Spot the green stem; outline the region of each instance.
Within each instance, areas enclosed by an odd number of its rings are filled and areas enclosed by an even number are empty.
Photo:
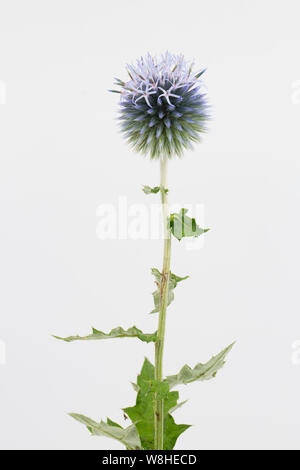
[[[164,156],[160,161],[160,179],[161,197],[163,217],[164,233],[164,247],[163,264],[160,294],[160,307],[158,328],[157,339],[155,343],[155,379],[159,382],[161,382],[163,377],[163,355],[165,334],[166,318],[166,314],[168,302],[168,295],[170,271],[171,243],[171,236],[168,224],[169,211],[168,198],[168,192],[164,191],[167,189],[167,169],[168,157]],[[154,448],[157,450],[163,450],[164,420],[163,400],[155,399],[155,444]]]

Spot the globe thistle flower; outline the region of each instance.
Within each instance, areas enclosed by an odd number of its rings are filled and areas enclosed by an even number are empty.
[[[164,155],[170,157],[174,154],[181,156],[184,149],[192,148],[192,142],[199,142],[201,133],[205,132],[205,123],[209,118],[206,97],[202,91],[202,78],[203,71],[193,72],[193,63],[188,63],[182,55],[174,55],[167,52],[158,60],[149,54],[137,61],[135,65],[126,65],[130,80],[126,82],[116,78],[115,83],[121,90],[109,90],[121,94],[120,105],[120,111],[121,131],[135,150],[145,154],[149,153],[151,158],[157,158]]]

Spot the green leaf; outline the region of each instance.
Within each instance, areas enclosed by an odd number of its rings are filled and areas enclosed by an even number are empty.
[[[148,195],[149,194],[156,194],[160,191],[160,187],[158,186],[152,188],[152,187],[145,185],[143,187],[143,192]]]
[[[140,389],[138,385],[133,382],[131,382],[132,388],[133,386],[134,391],[138,392]]]
[[[175,391],[169,392],[169,384],[165,381],[157,383],[154,378],[154,367],[146,357],[141,372],[137,379],[137,385],[139,389],[137,396],[136,405],[132,407],[125,408],[124,411],[135,425],[139,433],[143,449],[148,450],[154,449],[154,405],[155,393],[157,393],[160,399],[164,399],[164,450],[169,450],[173,449],[179,435],[185,431],[190,426],[176,424],[169,412],[177,406],[179,394]]]
[[[124,429],[119,425],[108,419],[106,423],[102,421],[98,423],[87,417],[83,415],[75,413],[68,413],[71,417],[85,425],[92,435],[103,436],[109,437],[119,441],[120,442],[125,445],[128,450],[141,450],[141,444],[139,436],[136,427],[132,425]]]
[[[179,213],[170,214],[169,221],[169,225],[172,235],[180,241],[183,237],[197,237],[210,230],[208,229],[204,229],[199,227],[196,222],[194,218],[190,218],[185,214],[189,211],[183,208]]]
[[[208,380],[215,377],[219,369],[223,367],[225,363],[225,357],[233,347],[234,343],[233,343],[226,348],[217,355],[212,357],[206,364],[198,363],[193,369],[185,364],[177,375],[167,376],[166,380],[169,384],[170,389],[178,385],[183,384],[187,384],[196,381],[201,381]]]
[[[157,338],[157,333],[146,334],[134,326],[126,330],[121,327],[114,328],[107,334],[99,330],[92,328],[92,334],[85,336],[71,336],[63,338],[64,337],[53,336],[57,339],[64,340],[62,341],[70,342],[78,340],[98,340],[114,338],[123,338],[136,337],[142,341],[149,343],[150,342],[155,342]]]
[[[160,306],[161,284],[163,275],[162,274],[158,269],[154,268],[152,268],[152,274],[153,274],[155,278],[155,282],[157,286],[157,290],[152,293],[154,301],[155,308],[149,313],[154,313],[159,312]],[[188,278],[190,276],[180,277],[172,273],[171,272],[169,277],[168,300],[168,306],[174,299],[174,293],[173,291],[176,287],[178,283]]]
[[[143,192],[148,195],[149,194],[157,194],[160,190],[164,191],[164,193],[167,193],[168,191],[168,189],[163,189],[159,186],[153,187],[147,186],[149,185],[144,185],[143,188]]]
[[[109,419],[111,418],[107,418],[107,424],[113,426],[118,427],[122,429],[122,426],[115,422],[111,420]]]
[[[182,407],[188,400],[185,400],[179,403],[169,410],[170,415],[171,414],[177,410],[178,409]]]

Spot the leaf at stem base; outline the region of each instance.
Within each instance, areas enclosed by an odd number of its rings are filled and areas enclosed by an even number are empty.
[[[141,372],[137,380],[138,392],[136,406],[125,408],[124,411],[135,425],[139,433],[143,449],[148,450],[154,449],[154,412],[155,394],[159,394],[159,398],[164,400],[164,412],[163,416],[164,422],[164,450],[169,450],[173,449],[178,438],[184,431],[190,427],[189,425],[177,425],[170,413],[176,408],[179,396],[178,392],[170,392],[168,383],[165,381],[157,383],[154,378],[154,367],[146,357]]]

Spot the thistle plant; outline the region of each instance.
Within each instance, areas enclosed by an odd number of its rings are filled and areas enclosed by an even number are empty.
[[[187,62],[182,55],[173,55],[167,52],[158,59],[148,54],[133,65],[127,65],[128,81],[116,80],[117,89],[109,91],[120,94],[120,113],[119,117],[121,132],[136,151],[145,154],[160,161],[160,183],[156,187],[144,186],[143,190],[146,195],[160,195],[162,207],[164,244],[162,269],[152,268],[156,288],[153,293],[154,307],[151,313],[158,316],[157,332],[145,333],[134,326],[126,330],[121,327],[114,328],[108,334],[93,328],[91,334],[85,336],[55,337],[68,342],[79,340],[98,340],[112,338],[136,338],[147,343],[154,343],[155,351],[154,366],[148,359],[144,360],[141,372],[133,386],[137,394],[136,405],[122,409],[133,424],[125,428],[110,420],[97,422],[81,414],[69,413],[72,417],[85,425],[91,434],[110,437],[119,441],[129,450],[173,450],[178,438],[190,425],[176,424],[172,413],[186,402],[179,402],[179,393],[173,389],[183,384],[212,379],[225,362],[225,358],[233,343],[205,363],[198,363],[192,368],[185,364],[177,374],[163,377],[163,356],[164,350],[167,308],[174,299],[174,289],[189,276],[177,276],[170,270],[172,238],[179,241],[186,237],[198,237],[209,230],[199,226],[194,218],[188,216],[185,208],[176,213],[170,213],[168,200],[169,188],[167,181],[167,171],[168,161],[175,156],[182,156],[185,149],[191,148],[192,144],[200,141],[201,134],[205,131],[209,115],[206,95],[203,91],[202,77],[204,70],[194,71],[194,64]]]

